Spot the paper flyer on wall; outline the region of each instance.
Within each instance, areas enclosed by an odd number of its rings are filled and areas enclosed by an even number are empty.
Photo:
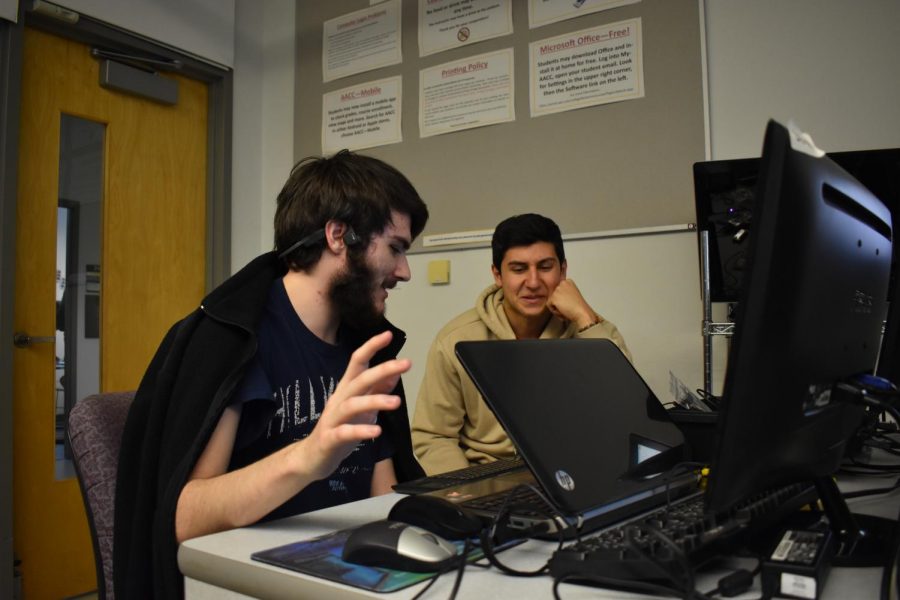
[[[475,56],[425,69],[420,72],[419,109],[419,129],[421,138],[515,120],[513,68],[513,50],[510,48],[491,53]]]
[[[641,0],[528,0],[529,28],[532,29],[552,23],[574,18],[639,2]]]
[[[401,13],[400,0],[391,0],[326,21],[323,25],[323,38],[322,59],[323,81],[327,82],[343,77],[399,63],[402,61],[401,37]]]
[[[439,52],[510,34],[513,32],[511,0],[419,0],[418,21],[419,56],[425,56]]]
[[[330,154],[345,149],[355,150],[402,142],[401,111],[402,77],[398,76],[380,80],[368,82],[334,91],[323,95],[322,123],[322,141],[323,153]]]
[[[530,94],[531,116],[537,116],[602,104],[644,97],[642,52],[641,19],[635,18],[530,43]]]

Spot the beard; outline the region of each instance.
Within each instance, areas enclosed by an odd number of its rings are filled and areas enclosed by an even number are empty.
[[[383,320],[383,313],[376,308],[373,298],[374,288],[374,274],[365,261],[364,255],[352,252],[348,254],[347,268],[343,271],[336,274],[331,283],[329,298],[339,315],[342,323],[346,323],[355,329],[366,332],[375,328]]]

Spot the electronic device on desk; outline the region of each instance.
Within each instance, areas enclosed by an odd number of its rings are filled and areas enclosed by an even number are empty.
[[[892,275],[889,299],[890,304],[876,372],[880,376],[900,387],[900,244],[894,244]],[[900,192],[898,192],[893,214],[895,223],[900,223]],[[899,179],[900,177],[900,164],[896,166]]]
[[[431,532],[409,524],[390,520],[382,520],[369,523],[358,528],[351,533],[345,542],[342,553],[342,560],[352,563],[412,572],[440,572],[454,565],[459,559],[456,546]]]
[[[518,458],[510,460],[498,460],[474,465],[439,474],[424,477],[405,482],[401,482],[393,486],[394,492],[402,494],[420,494],[447,488],[468,482],[478,481],[502,474],[526,469],[525,462]]]
[[[892,221],[889,209],[868,190],[814,146],[807,135],[770,120],[766,132],[757,188],[752,205],[753,224],[749,237],[736,331],[729,357],[722,404],[717,423],[717,442],[705,491],[693,519],[674,515],[686,507],[674,506],[563,548],[551,560],[551,573],[558,578],[608,582],[633,579],[635,575],[670,580],[679,592],[693,585],[693,567],[704,559],[711,543],[717,553],[758,530],[769,531],[801,502],[810,500],[810,489],[822,500],[836,545],[837,559],[879,564],[888,554],[880,531],[894,523],[861,519],[851,514],[832,477],[840,465],[847,443],[865,415],[856,377],[874,371],[886,309],[892,245]]]
[[[718,447],[706,497],[709,511],[722,511],[764,488],[806,479],[814,480],[833,527],[840,531],[836,538],[839,556],[849,554],[862,538],[831,476],[838,469],[848,441],[862,422],[866,410],[845,387],[862,374],[871,374],[876,364],[883,322],[886,315],[892,252],[892,219],[889,209],[873,194],[812,144],[808,136],[772,121],[766,132],[750,241],[750,255],[724,387],[725,408],[720,415]]]
[[[759,157],[696,162],[693,166],[693,174],[698,230],[709,232],[710,284],[710,298],[712,302],[736,303],[740,300],[743,278],[749,267],[749,234],[754,226],[754,205],[761,164]],[[900,221],[900,148],[890,148],[835,152],[830,152],[826,155],[880,199],[891,211],[895,222]],[[894,367],[900,372],[900,355]],[[900,251],[894,249],[895,258]]]
[[[431,493],[458,504],[471,513],[519,530],[521,537],[575,537],[580,532],[596,529],[697,490],[698,476],[690,467],[669,477],[657,476],[685,460],[684,437],[661,403],[622,351],[609,339],[566,339],[558,340],[498,340],[458,342],[454,353],[529,468]]]
[[[487,523],[475,515],[467,511],[460,506],[440,497],[425,495],[412,495],[401,499],[393,506],[388,516],[389,520],[397,521],[421,527],[449,540],[464,540],[468,538],[477,538]]]

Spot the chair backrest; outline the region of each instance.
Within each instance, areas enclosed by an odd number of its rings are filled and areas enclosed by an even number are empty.
[[[123,429],[135,391],[96,394],[78,401],[69,413],[67,431],[73,454],[74,462],[89,522],[94,550],[99,599],[113,600],[113,542],[114,506],[118,458]]]

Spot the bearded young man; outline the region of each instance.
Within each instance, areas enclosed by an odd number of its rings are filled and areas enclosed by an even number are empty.
[[[516,458],[516,449],[464,370],[455,354],[456,342],[501,339],[531,339],[606,338],[612,340],[630,360],[630,354],[621,335],[615,326],[597,313],[583,297],[572,279],[567,279],[567,265],[560,229],[551,219],[537,214],[524,214],[507,218],[496,227],[492,239],[492,272],[495,283],[482,292],[474,307],[450,321],[437,335],[429,351],[424,378],[418,394],[412,426],[412,437],[415,453],[427,474],[432,475],[499,459]]]
[[[383,318],[388,290],[411,277],[406,252],[427,221],[427,208],[409,181],[394,168],[376,159],[343,151],[330,158],[308,158],[297,164],[278,197],[275,219],[275,250],[254,260],[206,297],[199,309],[174,326],[163,341],[139,386],[123,435],[116,491],[114,555],[115,591],[121,597],[181,597],[184,584],[176,563],[178,543],[197,536],[314,510],[389,492],[394,483],[423,475],[412,454],[401,374],[410,368],[410,361],[396,358],[406,336]]]

